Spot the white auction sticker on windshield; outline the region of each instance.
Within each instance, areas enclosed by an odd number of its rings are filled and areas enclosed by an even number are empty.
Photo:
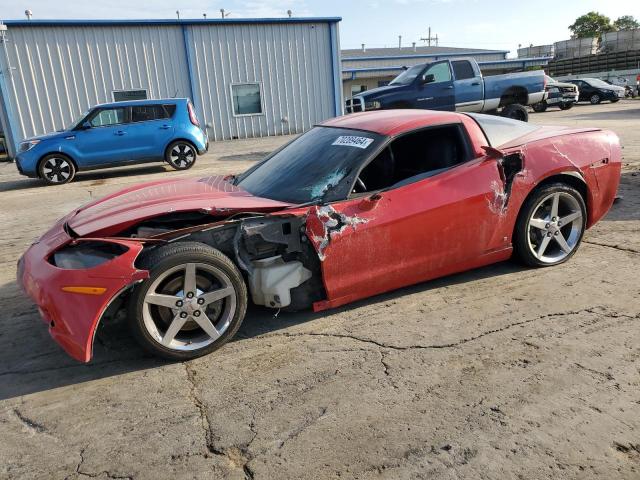
[[[370,138],[365,137],[353,136],[340,136],[334,141],[332,145],[343,146],[358,147],[356,148],[366,149],[375,140]]]

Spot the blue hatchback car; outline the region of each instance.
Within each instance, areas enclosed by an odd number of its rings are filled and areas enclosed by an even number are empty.
[[[197,155],[208,151],[208,139],[197,118],[192,103],[187,99],[164,99],[121,102],[99,105],[90,109],[63,131],[30,138],[20,144],[16,162],[19,172],[29,177],[39,177],[49,184],[61,184],[70,182],[78,171],[157,161],[165,161],[178,170],[186,170],[194,165]]]

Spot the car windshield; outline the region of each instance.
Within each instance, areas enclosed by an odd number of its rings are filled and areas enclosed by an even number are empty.
[[[611,85],[599,79],[585,79],[586,83],[594,87],[601,88],[609,88]]]
[[[329,127],[315,127],[237,178],[235,184],[256,196],[296,204],[309,203],[323,199],[327,193],[337,186],[382,144],[386,137],[371,132]]]
[[[390,85],[407,85],[411,84],[420,73],[421,73],[425,66],[423,65],[416,65],[406,70],[397,77],[394,80],[390,82]]]
[[[74,128],[88,115],[91,110],[87,110],[80,115],[75,118],[72,122],[65,126],[64,131],[72,130]]]

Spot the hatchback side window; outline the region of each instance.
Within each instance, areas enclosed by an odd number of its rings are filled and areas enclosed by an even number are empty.
[[[89,121],[92,127],[102,127],[116,125],[120,124],[125,123],[125,108],[121,107],[119,108],[105,109],[101,110],[92,117]]]
[[[170,118],[175,111],[175,105],[140,105],[132,107],[131,118],[131,122],[142,122]]]

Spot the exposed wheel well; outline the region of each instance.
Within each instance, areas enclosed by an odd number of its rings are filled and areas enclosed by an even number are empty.
[[[53,151],[45,154],[40,157],[37,163],[36,170],[38,177],[40,177],[40,169],[42,162],[47,156],[52,155],[57,155],[63,157],[67,159],[72,163],[74,167],[76,172],[78,171],[78,166],[74,159],[69,155],[65,153]]]
[[[528,91],[523,87],[514,86],[509,88],[501,97],[499,106],[502,107],[512,104],[516,104],[527,105],[528,101]]]

